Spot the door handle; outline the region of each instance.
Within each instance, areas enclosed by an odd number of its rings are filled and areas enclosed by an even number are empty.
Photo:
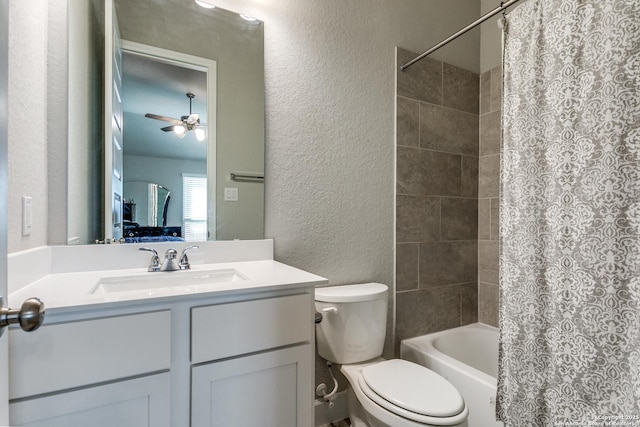
[[[34,331],[40,327],[44,321],[45,313],[45,307],[43,302],[37,298],[29,298],[23,303],[20,309],[12,309],[3,306],[3,300],[0,296],[0,336],[4,331],[5,327],[12,324],[19,324],[22,330],[29,332]]]

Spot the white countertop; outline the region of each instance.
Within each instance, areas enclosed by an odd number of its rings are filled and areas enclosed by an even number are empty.
[[[267,291],[305,286],[327,284],[327,279],[272,260],[249,261],[192,265],[192,270],[168,272],[148,272],[146,268],[56,273],[46,275],[16,290],[9,295],[9,305],[18,307],[28,298],[37,297],[45,303],[47,313],[51,314],[84,310],[113,308],[142,303],[155,303],[205,297],[219,296],[258,291]],[[163,286],[159,288],[101,293],[92,293],[100,280],[119,277],[141,278],[143,279],[157,277],[163,280],[175,279],[175,285]],[[220,269],[235,269],[244,276],[244,280],[230,282],[212,283],[181,284],[180,277],[185,278],[189,275]]]

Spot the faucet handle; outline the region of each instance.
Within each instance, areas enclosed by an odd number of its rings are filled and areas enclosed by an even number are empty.
[[[139,251],[143,251],[152,252],[152,255],[148,269],[149,272],[155,272],[160,271],[160,262],[158,254],[156,250],[151,248],[145,247],[141,247],[140,246]]]
[[[181,270],[185,270],[190,269],[190,265],[186,252],[192,249],[198,249],[199,247],[198,245],[195,245],[185,248],[182,252],[179,264]]]

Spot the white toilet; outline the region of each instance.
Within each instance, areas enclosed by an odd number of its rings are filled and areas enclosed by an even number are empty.
[[[380,358],[385,340],[388,289],[386,285],[375,283],[317,288],[315,292],[315,309],[323,314],[323,319],[316,327],[317,346],[319,355],[325,359],[341,365],[341,371],[349,381],[348,394],[349,415],[353,427],[414,427],[437,426],[466,426],[468,409],[459,392],[447,380],[423,366],[400,359],[386,360]]]

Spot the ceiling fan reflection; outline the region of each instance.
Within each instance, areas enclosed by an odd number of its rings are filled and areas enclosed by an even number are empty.
[[[185,95],[189,98],[189,114],[181,116],[180,119],[173,118],[146,112],[145,117],[166,122],[172,123],[172,125],[161,128],[162,131],[169,132],[173,132],[180,138],[184,138],[187,132],[193,131],[197,140],[202,141],[205,139],[206,135],[204,128],[205,126],[200,124],[199,114],[195,113],[192,113],[192,101],[195,96],[192,92]]]

